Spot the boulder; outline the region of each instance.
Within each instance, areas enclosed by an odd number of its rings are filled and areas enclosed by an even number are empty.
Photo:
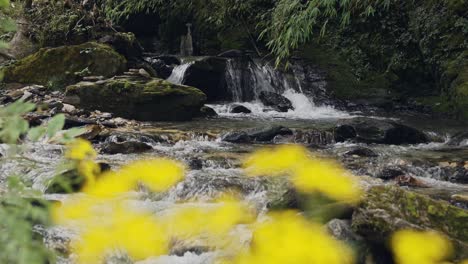
[[[157,74],[157,76],[161,78],[166,79],[171,75],[174,68],[173,66],[170,66],[166,64],[163,60],[157,59],[153,59],[155,60],[151,60],[150,64]]]
[[[468,257],[468,211],[451,205],[447,202],[432,199],[425,195],[415,193],[398,187],[390,186],[377,186],[369,189],[363,201],[355,210],[352,219],[352,224],[353,230],[367,240],[382,243],[386,242],[395,231],[410,228],[420,230],[435,230],[444,234],[453,241],[456,248],[457,257]]]
[[[203,106],[200,110],[201,117],[214,117],[218,116],[218,115],[214,109],[210,107],[206,106]]]
[[[249,136],[246,132],[241,131],[239,132],[229,132],[225,134],[221,137],[222,141],[233,143],[249,143],[251,142],[251,138]]]
[[[429,140],[426,134],[414,128],[392,121],[374,119],[364,118],[356,118],[337,126],[335,130],[335,140],[338,142],[342,142],[348,140],[352,140],[358,142],[368,143],[387,144],[399,145],[408,144],[413,144],[428,143]]]
[[[125,76],[117,76],[114,78],[97,82],[81,82],[67,87],[65,101],[70,102],[74,102],[76,106],[90,111],[97,110],[106,112],[110,112],[118,116],[143,121],[176,121],[189,120],[198,115],[201,107],[203,106],[206,100],[205,94],[196,88],[180,85],[175,85],[161,79],[153,78],[137,78]],[[74,100],[66,100],[71,97]]]
[[[182,83],[186,85],[195,87],[203,91],[207,96],[208,102],[229,99],[229,93],[228,93],[225,81],[226,59],[221,58],[217,57],[208,57],[201,60],[195,62],[187,68],[184,79]]]
[[[233,105],[230,110],[230,113],[234,113],[236,114],[241,113],[248,114],[252,113],[252,111],[246,107],[242,105]]]
[[[262,91],[259,96],[260,101],[266,106],[272,107],[274,109],[279,112],[287,112],[288,110],[292,110],[294,109],[292,104],[290,100],[283,96],[282,95],[271,92]]]
[[[46,85],[50,88],[62,88],[77,81],[83,75],[105,76],[110,77],[124,71],[126,66],[126,60],[108,45],[91,42],[79,45],[75,45],[46,49],[42,49],[36,53],[24,58],[12,65],[8,66],[3,69],[4,75],[4,81],[7,83],[21,83]]]

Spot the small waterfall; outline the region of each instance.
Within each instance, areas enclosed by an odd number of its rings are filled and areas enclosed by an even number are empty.
[[[167,81],[168,81],[175,84],[182,84],[185,74],[185,73],[189,67],[194,63],[191,62],[189,63],[187,63],[176,66],[173,70],[171,75],[168,77]]]
[[[257,100],[262,91],[271,92],[281,94],[286,91],[291,89],[300,92],[302,91],[301,84],[293,73],[289,72],[283,72],[276,69],[269,63],[263,63],[258,60],[249,60],[249,61],[234,59],[230,59],[227,64],[226,75],[226,79],[228,88],[231,92],[233,101],[242,102]]]

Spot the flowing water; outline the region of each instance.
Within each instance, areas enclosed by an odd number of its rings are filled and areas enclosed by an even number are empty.
[[[326,130],[333,127],[339,122],[360,115],[337,110],[332,106],[316,105],[313,97],[305,93],[300,70],[293,74],[283,74],[267,64],[249,62],[246,67],[241,67],[238,61],[230,60],[225,74],[233,101],[210,105],[220,116],[210,119],[198,119],[188,122],[145,123],[139,132],[151,134],[178,133],[185,135],[174,142],[152,142],[152,151],[142,154],[99,155],[98,160],[108,162],[114,169],[133,160],[151,157],[170,157],[189,164],[191,168],[187,175],[186,179],[166,193],[155,195],[142,190],[128,195],[128,202],[136,207],[149,209],[156,214],[163,213],[179,206],[181,202],[188,202],[188,206],[209,206],[210,200],[225,191],[232,189],[239,190],[247,202],[257,209],[260,218],[266,211],[273,188],[265,179],[244,178],[240,166],[241,158],[262,144],[234,144],[221,141],[221,135],[229,131],[262,127],[266,125],[281,125],[294,130],[309,131]],[[324,156],[340,160],[346,167],[358,175],[376,176],[382,168],[392,165],[405,165],[410,169],[407,173],[430,186],[425,191],[446,198],[453,194],[468,192],[467,185],[448,182],[441,162],[457,160],[463,162],[468,160],[468,147],[464,145],[449,147],[445,142],[457,131],[464,130],[466,126],[417,117],[390,117],[419,128],[428,133],[432,133],[443,139],[442,142],[418,145],[398,146],[330,142],[318,147],[309,145],[310,149]],[[56,173],[51,169],[59,164],[63,153],[63,146],[40,143],[23,145],[23,155],[1,165],[0,172],[0,182],[4,182],[8,175],[25,175],[35,189],[45,190],[47,181]],[[210,263],[222,252],[211,250],[206,252],[197,252],[187,251],[180,255],[163,256],[138,262],[139,264]],[[265,106],[257,99],[260,91],[272,91],[283,95],[292,102],[294,109],[283,114]],[[44,234],[47,243],[50,247],[63,250],[66,244],[77,235],[77,231],[60,228],[52,228],[39,231]],[[373,158],[349,158],[342,154],[358,146],[370,148],[380,156]],[[168,80],[175,83],[182,83],[186,71],[192,64],[186,63],[176,67]],[[252,235],[241,226],[233,234],[240,245],[248,244]],[[241,104],[252,110],[252,114],[230,114],[229,110],[233,104]],[[49,200],[66,200],[68,195],[45,195]],[[6,145],[0,145],[0,154],[5,155],[12,149]],[[58,263],[73,263],[73,256],[60,258]],[[365,180],[362,184],[373,184],[382,182]]]

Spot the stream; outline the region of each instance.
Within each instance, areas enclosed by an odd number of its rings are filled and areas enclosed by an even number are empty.
[[[435,119],[421,115],[391,115],[374,112],[348,112],[315,100],[323,88],[322,80],[318,78],[312,90],[305,82],[304,70],[293,66],[293,74],[282,74],[270,66],[251,62],[241,73],[239,62],[229,60],[226,76],[231,100],[214,102],[207,105],[216,111],[217,117],[196,119],[186,122],[140,122],[137,128],[120,128],[116,130],[127,133],[141,133],[171,140],[150,141],[151,150],[141,154],[100,154],[98,160],[109,164],[114,169],[133,160],[152,157],[169,157],[185,162],[190,168],[185,179],[169,191],[161,194],[152,194],[142,190],[128,194],[128,202],[134,206],[148,209],[157,214],[170,210],[185,202],[192,206],[209,206],[209,201],[226,190],[237,189],[247,202],[257,209],[259,219],[268,211],[268,206],[271,201],[271,184],[263,179],[245,178],[240,168],[242,157],[260,147],[292,142],[288,138],[278,137],[268,142],[230,143],[223,140],[223,135],[232,131],[243,131],[270,126],[281,126],[303,134],[296,141],[319,155],[338,160],[347,168],[357,175],[362,176],[362,185],[395,184],[406,185],[394,180],[384,181],[382,174],[398,170],[418,183],[405,187],[449,201],[458,206],[467,206],[450,200],[453,194],[468,194],[467,176],[468,166],[468,142],[464,141],[455,146],[447,144],[456,133],[466,130],[466,124]],[[357,142],[336,142],[330,132],[339,123],[363,117],[378,120],[396,121],[416,128],[436,139],[428,143],[407,145],[394,145]],[[43,191],[47,188],[46,183],[56,173],[50,169],[59,164],[64,150],[63,146],[41,143],[23,145],[24,159],[17,159],[2,165],[0,179],[2,183],[8,175],[25,175],[35,189]],[[174,254],[136,262],[140,264],[185,264],[210,263],[223,252],[216,249],[206,249],[196,244],[183,246]],[[44,235],[47,245],[61,252],[67,252],[66,244],[77,235],[76,231],[58,227],[40,231]],[[293,110],[279,112],[263,104],[258,98],[262,90],[281,94],[292,102]],[[193,62],[188,62],[175,68],[168,80],[175,83],[183,83],[185,72]],[[241,246],[249,243],[252,235],[240,225],[233,234]],[[364,156],[346,154],[347,152],[364,148],[375,154]],[[252,113],[230,113],[233,105],[241,105],[249,109]],[[46,198],[52,200],[65,200],[69,195],[45,194]],[[74,255],[59,257],[59,263],[73,263]],[[10,147],[6,145],[0,145],[0,154],[5,154]],[[454,178],[458,170],[462,170],[460,178]]]

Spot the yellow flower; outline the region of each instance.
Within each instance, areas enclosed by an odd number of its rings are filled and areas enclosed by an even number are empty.
[[[218,238],[227,234],[231,229],[237,225],[250,223],[254,221],[254,214],[241,202],[230,197],[228,198],[223,198],[215,203],[202,206],[190,206],[177,209],[161,218],[161,221],[165,223],[165,229],[170,231],[172,235],[180,239],[187,239],[203,235],[205,236],[218,237]]]
[[[334,200],[349,203],[356,203],[361,197],[362,191],[357,184],[357,180],[345,170],[337,163],[325,160],[312,160],[303,166],[297,167],[292,180],[297,189],[305,193],[319,192]]]
[[[85,193],[103,198],[111,198],[132,190],[136,188],[138,183],[142,183],[154,192],[161,192],[167,190],[184,178],[184,166],[178,162],[165,159],[154,159],[152,160],[147,160],[137,161],[122,167],[121,169],[115,172],[109,172],[104,174],[98,179],[94,185],[87,186],[84,190]]]
[[[290,211],[281,213],[271,214],[271,221],[262,224],[254,231],[252,244],[250,251],[239,256],[234,262],[234,264],[250,264],[254,263],[263,264],[263,263],[274,264],[292,263],[297,264],[322,263],[333,264],[343,264],[354,263],[354,256],[352,251],[345,245],[328,235],[322,226],[311,223],[295,212]]]
[[[69,159],[76,160],[80,161],[86,159],[92,159],[96,158],[97,154],[95,150],[93,149],[92,145],[89,141],[82,139],[76,139],[67,146],[67,150],[65,154],[65,157]]]
[[[435,232],[425,232],[410,230],[402,230],[394,234],[391,241],[392,246],[395,257],[396,263],[401,264],[412,264],[416,263],[427,264],[440,264],[452,254],[452,247],[449,241],[441,235]]]
[[[77,169],[80,174],[81,175],[85,177],[86,181],[86,185],[94,185],[96,177],[100,174],[101,170],[100,171],[100,166],[93,161],[91,160],[81,160],[83,161],[79,161],[77,165]]]
[[[101,221],[97,221],[88,224],[88,229],[73,246],[78,257],[79,263],[88,264],[101,263],[107,254],[112,250],[124,251],[134,261],[142,260],[150,257],[168,254],[169,238],[160,225],[157,220],[150,215],[121,208],[117,208]]]
[[[357,180],[351,175],[338,163],[326,160],[315,158],[311,158],[304,147],[292,145],[287,145],[271,149],[266,149],[256,152],[249,157],[245,163],[244,166],[248,175],[253,176],[263,175],[268,176],[289,175],[293,183],[297,189],[305,193],[318,192],[328,196],[329,198],[348,203],[353,203],[359,200],[361,196],[361,191],[357,184]]]
[[[272,149],[268,148],[257,151],[248,157],[244,163],[244,168],[249,176],[281,176],[289,172],[296,167],[308,161],[308,154],[306,149],[300,146],[294,145],[286,145],[284,146],[280,146]]]

